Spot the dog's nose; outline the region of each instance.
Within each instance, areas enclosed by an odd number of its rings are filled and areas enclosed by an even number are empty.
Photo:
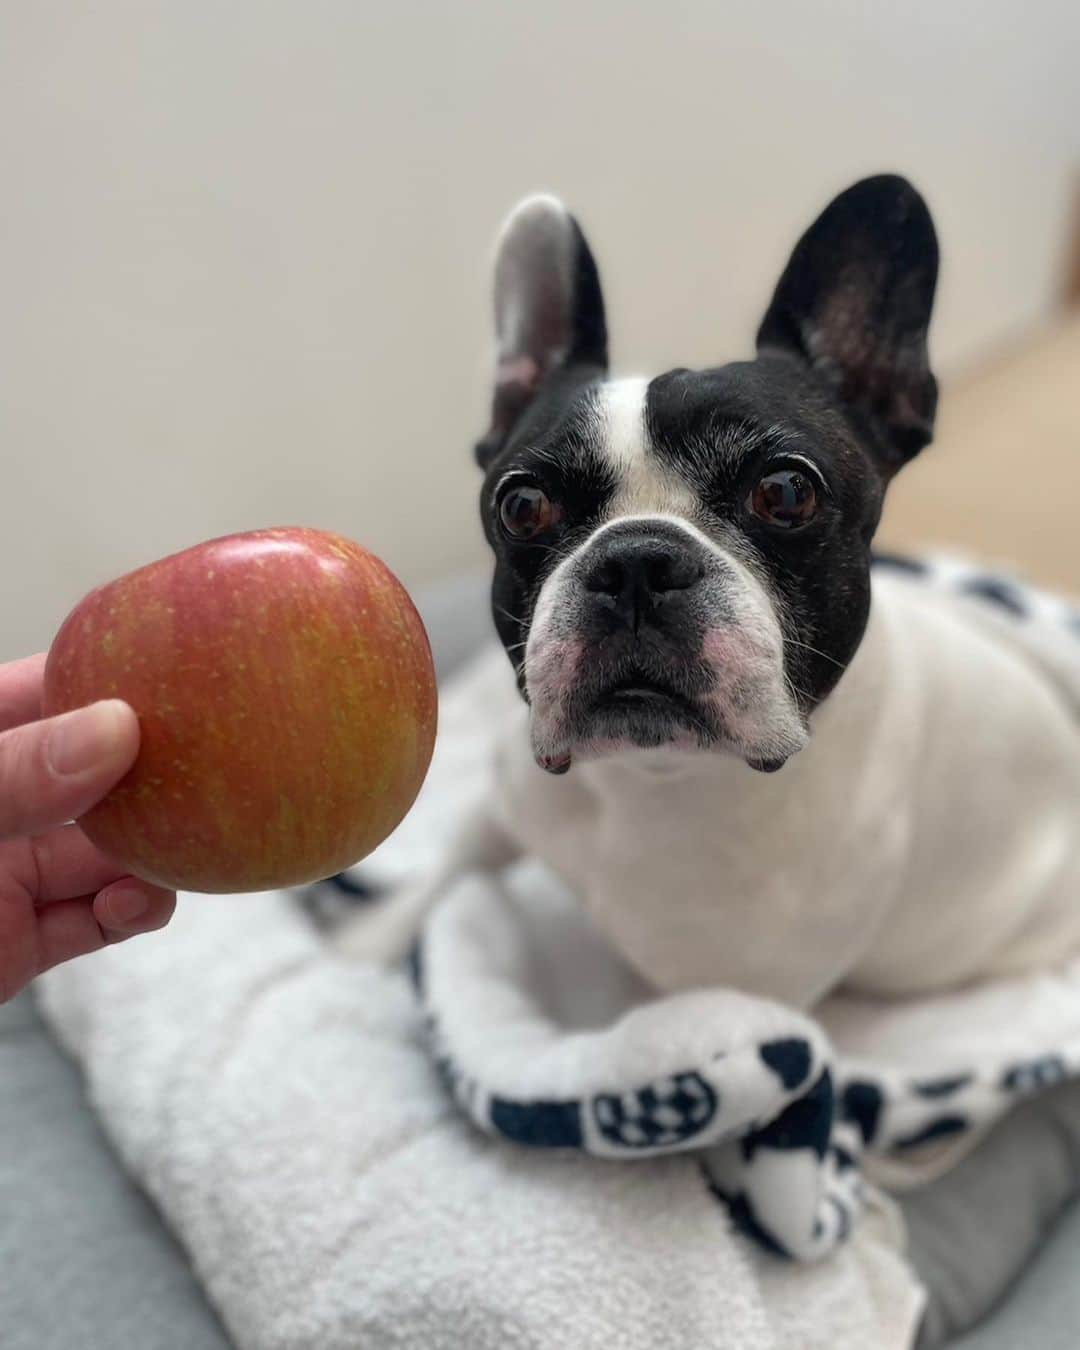
[[[680,593],[688,592],[701,581],[705,569],[690,547],[668,538],[652,533],[619,534],[614,532],[593,546],[584,585],[614,616],[635,630],[657,610]]]

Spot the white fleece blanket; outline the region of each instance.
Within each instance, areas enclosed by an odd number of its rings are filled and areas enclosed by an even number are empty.
[[[875,1209],[832,1260],[807,1267],[775,1260],[735,1233],[690,1157],[660,1158],[628,1166],[576,1154],[536,1152],[487,1138],[469,1125],[444,1092],[421,1045],[419,1020],[405,976],[346,964],[328,951],[288,896],[274,893],[249,897],[183,897],[171,929],[56,970],[39,985],[44,1011],[84,1070],[91,1100],[120,1155],[174,1228],[237,1345],[247,1350],[567,1350],[782,1350],[898,1350],[911,1344],[922,1296],[899,1253],[901,1236],[890,1211]]]
[[[405,976],[335,959],[286,895],[184,900],[168,932],[55,971],[41,983],[45,1012],[85,1071],[91,1097],[120,1153],[173,1225],[239,1346],[262,1350],[348,1347],[606,1349],[780,1350],[898,1350],[913,1343],[922,1296],[902,1256],[902,1234],[891,1206],[860,1179],[860,1152],[890,1173],[926,1175],[1020,1095],[1080,1071],[1080,967],[901,1005],[834,997],[808,1016],[722,989],[653,1000],[621,969],[549,878],[527,865],[508,874],[461,878],[428,923],[415,969],[419,1010]],[[369,883],[395,886],[429,869],[472,796],[489,790],[492,681],[507,678],[499,652],[446,694],[436,765],[406,825],[357,874]],[[779,1260],[762,1248],[781,1249],[807,1263]]]

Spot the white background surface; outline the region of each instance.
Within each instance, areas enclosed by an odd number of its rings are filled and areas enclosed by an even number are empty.
[[[555,189],[573,205],[594,242],[606,281],[615,363],[627,372],[741,356],[793,239],[829,195],[866,171],[903,170],[926,192],[937,218],[946,257],[934,351],[945,374],[1018,332],[1048,310],[1063,260],[1065,223],[1080,146],[1080,9],[1073,0],[912,0],[908,3],[572,3],[275,2],[7,0],[0,15],[0,658],[45,645],[69,606],[92,584],[199,539],[231,530],[292,521],[342,530],[375,549],[412,584],[482,558],[470,448],[486,416],[489,246],[502,214],[527,190]]]

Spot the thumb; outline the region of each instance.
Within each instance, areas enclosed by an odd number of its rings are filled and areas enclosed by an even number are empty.
[[[21,726],[0,735],[0,839],[36,832],[75,818],[90,809],[129,770],[138,753],[139,731],[137,719],[130,706],[119,700],[107,700],[55,717]]]

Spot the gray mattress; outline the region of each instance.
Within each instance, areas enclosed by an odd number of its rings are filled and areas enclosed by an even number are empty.
[[[8,1350],[218,1350],[230,1344],[193,1277],[186,1260],[148,1201],[119,1168],[86,1102],[77,1072],[55,1047],[26,994],[0,1009],[0,1344]],[[1043,1248],[987,1321],[954,1344],[957,1350],[1075,1350],[1080,1343],[1080,1205],[1072,1205]],[[423,606],[442,678],[478,645],[488,630],[476,579],[462,579],[430,592]]]

